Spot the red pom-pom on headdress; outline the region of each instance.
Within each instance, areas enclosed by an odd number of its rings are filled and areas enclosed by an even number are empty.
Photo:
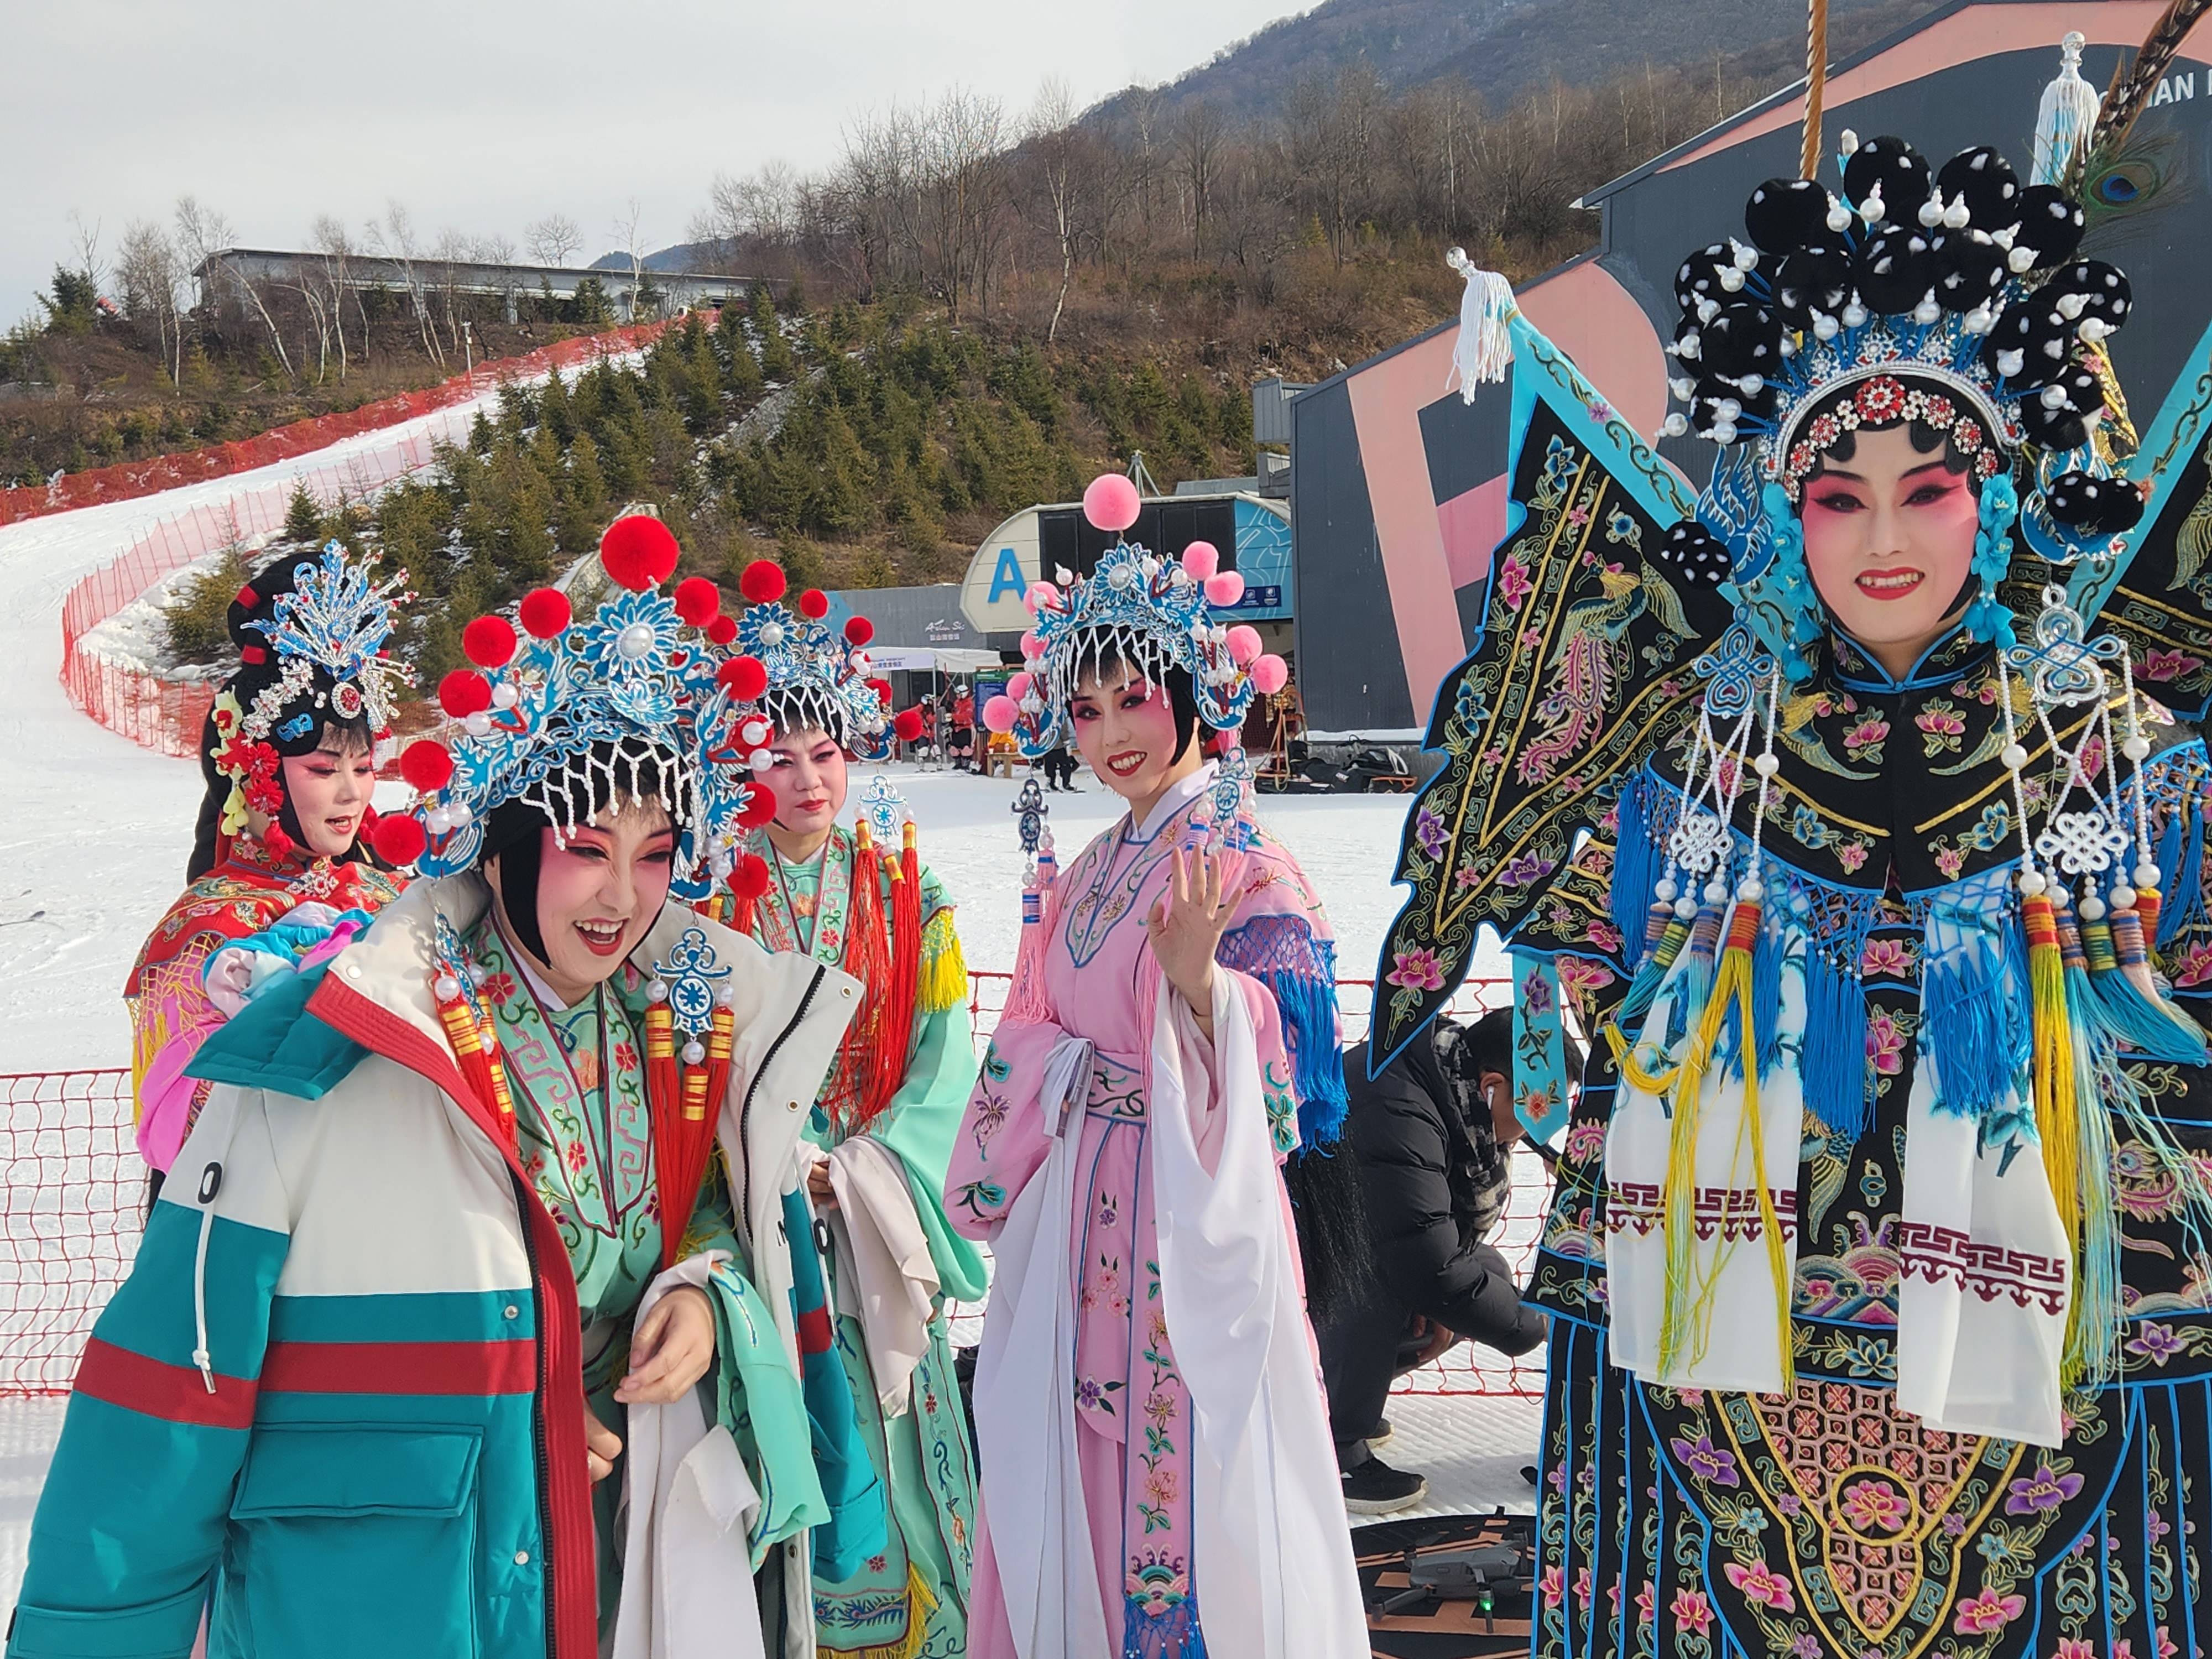
[[[613,521],[604,536],[599,548],[601,562],[611,579],[621,586],[641,592],[655,587],[674,572],[680,551],[672,532],[659,520],[641,514],[631,514]]]
[[[756,900],[766,895],[771,882],[771,873],[765,859],[757,854],[749,853],[742,855],[732,870],[729,883],[732,891],[739,898]]]
[[[680,618],[687,624],[696,628],[706,628],[718,615],[720,609],[720,594],[718,586],[708,578],[694,576],[678,585],[673,596],[674,604]]]
[[[736,619],[726,615],[718,615],[706,627],[707,637],[715,645],[726,647],[736,640],[738,631],[738,624]]]
[[[897,714],[893,722],[895,733],[900,740],[910,743],[918,739],[922,735],[924,722],[921,712],[919,708],[910,708]]]
[[[722,663],[717,672],[717,680],[734,697],[742,702],[749,702],[759,697],[767,689],[768,677],[764,665],[757,659],[747,654],[730,659]]]
[[[773,819],[776,808],[775,799],[771,791],[763,785],[756,783],[748,787],[746,803],[736,815],[738,823],[745,829],[757,829],[763,827]]]
[[[463,629],[461,641],[464,653],[476,665],[488,670],[501,668],[511,660],[519,644],[515,630],[504,618],[493,614],[476,617]]]
[[[803,591],[796,603],[796,607],[801,615],[811,620],[819,620],[827,615],[830,605],[828,596],[819,589],[811,588]]]
[[[875,631],[872,623],[864,616],[855,615],[848,619],[843,631],[846,641],[854,648],[863,647],[872,641]]]
[[[888,680],[881,678],[872,678],[864,682],[876,695],[882,707],[887,708],[890,706],[893,697],[892,687]]]
[[[470,714],[489,709],[491,705],[491,686],[483,674],[466,670],[454,670],[441,681],[438,696],[440,705],[446,714],[455,719],[464,719]]]
[[[270,854],[280,860],[289,858],[297,847],[290,835],[278,823],[271,822],[262,837],[263,845]]]
[[[404,779],[418,792],[427,793],[441,788],[451,780],[454,768],[450,752],[440,742],[425,738],[410,744],[399,757],[399,770]]]
[[[396,867],[412,865],[428,848],[428,835],[422,823],[411,815],[396,814],[380,817],[374,828],[372,844],[379,857]]]
[[[759,559],[749,563],[740,576],[739,585],[742,594],[751,604],[768,604],[780,599],[787,590],[787,580],[781,568],[771,560]]]
[[[521,600],[518,613],[523,627],[534,639],[544,640],[554,638],[565,630],[573,620],[573,607],[567,595],[556,588],[543,587],[532,592]]]

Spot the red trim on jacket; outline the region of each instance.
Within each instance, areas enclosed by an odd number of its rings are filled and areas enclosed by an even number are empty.
[[[525,1196],[520,1220],[529,1231],[543,1315],[538,1341],[541,1376],[538,1394],[546,1458],[544,1497],[551,1516],[554,1659],[596,1659],[599,1654],[595,1536],[585,1434],[586,1401],[581,1374],[581,1326],[578,1297],[565,1243],[486,1103],[465,1085],[449,1048],[396,1012],[368,999],[336,970],[325,975],[307,1010],[332,1029],[423,1078],[453,1101],[500,1152]]]
[[[276,1341],[268,1345],[260,1382],[264,1391],[321,1394],[404,1395],[476,1396],[532,1393],[535,1382],[536,1345],[528,1339],[495,1341],[392,1342],[345,1343]]]
[[[815,1355],[830,1352],[834,1346],[834,1328],[826,1306],[797,1311],[795,1325],[799,1348],[802,1354]]]
[[[213,1392],[197,1367],[170,1364],[94,1337],[86,1344],[74,1386],[76,1392],[112,1405],[170,1422],[224,1429],[246,1430],[252,1425],[258,1390],[257,1382],[216,1373]]]

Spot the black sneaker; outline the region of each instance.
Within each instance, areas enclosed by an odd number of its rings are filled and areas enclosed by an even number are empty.
[[[1372,1455],[1340,1478],[1346,1510],[1356,1515],[1391,1515],[1424,1502],[1429,1491],[1425,1478],[1418,1474],[1395,1470]]]

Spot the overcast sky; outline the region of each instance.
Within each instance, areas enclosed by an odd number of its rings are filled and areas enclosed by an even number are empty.
[[[679,240],[716,170],[742,173],[775,155],[811,168],[836,156],[842,123],[853,113],[963,86],[1026,109],[1047,76],[1061,77],[1081,105],[1135,81],[1163,81],[1310,0],[76,0],[70,5],[5,6],[10,73],[0,104],[0,154],[10,158],[0,217],[0,328],[24,315],[72,245],[71,211],[100,225],[104,256],[134,217],[167,218],[177,196],[189,192],[228,216],[244,245],[298,246],[319,212],[361,226],[400,199],[428,241],[444,226],[522,240],[524,226],[552,210],[568,214],[584,229],[586,260],[617,246],[613,223],[632,195],[643,204],[642,236],[654,248]]]

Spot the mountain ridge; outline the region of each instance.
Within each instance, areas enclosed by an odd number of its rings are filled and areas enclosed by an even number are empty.
[[[1310,10],[1276,21],[1159,87],[1128,87],[1091,106],[1085,118],[1099,123],[1134,118],[1147,102],[1155,120],[1200,99],[1231,118],[1273,113],[1296,85],[1365,63],[1393,90],[1456,78],[1493,104],[1506,103],[1557,78],[1581,84],[1648,64],[1656,68],[1711,65],[1731,76],[1754,75],[1786,82],[1802,73],[1805,12],[1799,0],[1325,0]],[[1848,54],[1936,8],[1936,0],[1832,0],[1830,61]]]

